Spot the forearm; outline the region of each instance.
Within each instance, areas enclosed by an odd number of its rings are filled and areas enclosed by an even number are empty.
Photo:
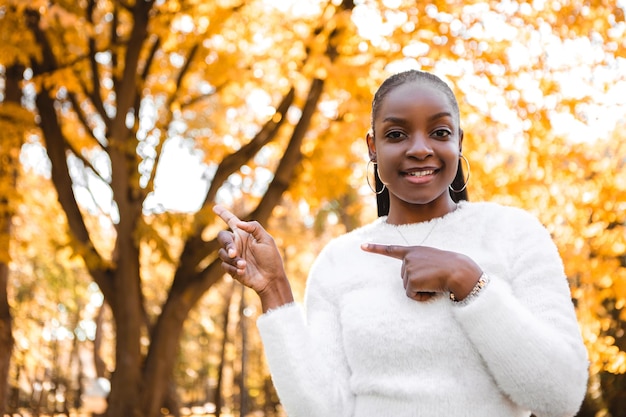
[[[539,319],[520,303],[511,293],[506,284],[495,278],[478,298],[466,306],[459,307],[454,310],[457,319],[463,327],[474,345],[484,358],[487,366],[500,387],[513,401],[530,408],[538,415],[573,415],[579,406],[586,387],[586,355],[579,336],[575,320],[564,311],[557,313],[557,307],[562,300],[555,300],[551,319],[552,323]]]
[[[322,317],[331,318],[325,313],[321,314],[323,323],[307,325],[301,307],[294,303],[276,309],[259,317],[257,323],[274,384],[283,406],[290,417],[330,416],[352,416],[353,396],[347,383],[348,369],[339,350],[341,349],[338,323],[334,320],[327,321]],[[317,333],[315,329],[323,329],[323,333]]]

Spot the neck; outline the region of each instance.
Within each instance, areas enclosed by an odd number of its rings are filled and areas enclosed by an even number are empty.
[[[391,198],[390,207],[387,223],[397,225],[424,222],[441,217],[456,210],[457,204],[450,198],[448,198],[424,204],[413,204]]]

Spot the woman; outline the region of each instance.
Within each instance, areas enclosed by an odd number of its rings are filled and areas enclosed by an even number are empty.
[[[463,138],[457,101],[447,84],[429,72],[409,71],[392,76],[379,87],[372,104],[372,127],[366,138],[371,162],[375,165],[380,217],[372,223],[332,240],[320,253],[309,275],[305,299],[306,316],[293,298],[278,250],[272,239],[257,222],[243,222],[219,205],[214,210],[233,231],[219,233],[220,249],[224,270],[259,294],[264,312],[257,322],[276,389],[289,417],[474,416],[575,416],[586,392],[587,354],[582,341],[561,259],[546,229],[533,217],[522,210],[490,203],[471,203],[451,197],[465,189],[454,181],[459,173]]]

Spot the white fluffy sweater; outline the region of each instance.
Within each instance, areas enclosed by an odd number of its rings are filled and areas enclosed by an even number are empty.
[[[549,234],[536,218],[521,210],[490,203],[465,203],[455,211],[430,222],[399,226],[389,225],[384,217],[331,241],[317,258],[308,280],[305,301],[307,318],[298,304],[290,304],[264,314],[257,322],[276,389],[289,417],[461,417],[519,417],[534,414],[539,417],[575,416],[586,391],[587,373],[587,354],[582,341],[561,259]],[[443,295],[427,302],[418,302],[406,297],[400,276],[401,260],[362,251],[359,246],[365,242],[406,245],[402,235],[413,245],[428,237],[424,245],[469,255],[489,275],[491,282],[467,305],[456,305]]]

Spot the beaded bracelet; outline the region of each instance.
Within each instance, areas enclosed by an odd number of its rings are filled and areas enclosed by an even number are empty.
[[[458,305],[466,305],[479,295],[480,291],[488,284],[490,280],[488,276],[483,272],[479,278],[477,282],[471,291],[466,297],[461,300],[457,300],[454,294],[451,291],[448,298]]]

